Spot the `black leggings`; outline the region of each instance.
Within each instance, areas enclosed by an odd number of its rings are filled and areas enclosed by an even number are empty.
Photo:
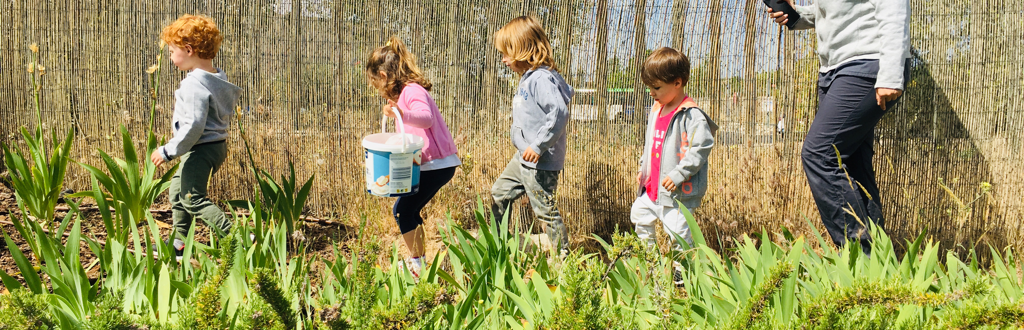
[[[449,182],[454,176],[457,166],[446,168],[421,172],[420,179],[420,185],[418,193],[408,196],[398,198],[393,207],[393,214],[402,234],[405,234],[416,229],[423,223],[423,219],[420,214],[425,205],[435,196],[439,189]]]

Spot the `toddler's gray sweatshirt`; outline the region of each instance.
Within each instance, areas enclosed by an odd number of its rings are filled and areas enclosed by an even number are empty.
[[[227,75],[219,68],[217,73],[213,73],[199,69],[194,69],[181,81],[180,86],[175,92],[175,101],[172,125],[174,135],[167,143],[157,149],[166,161],[182,156],[197,144],[222,141],[227,139],[230,120],[234,113],[235,106],[241,92],[241,88],[227,81]]]
[[[511,138],[514,145],[519,151],[520,162],[526,166],[540,170],[558,171],[563,169],[567,145],[567,136],[566,127],[569,117],[568,104],[575,91],[564,80],[561,75],[545,66],[524,72],[512,103],[512,117]],[[528,163],[520,157],[527,147],[540,155],[538,163]]]

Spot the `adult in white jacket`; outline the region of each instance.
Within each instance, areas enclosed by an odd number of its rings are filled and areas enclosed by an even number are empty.
[[[812,0],[809,6],[793,6],[800,17],[795,21],[794,29],[815,29],[820,63],[818,86],[818,111],[807,133],[802,152],[804,169],[822,220],[834,243],[842,247],[848,239],[858,241],[866,253],[870,253],[870,236],[866,226],[870,221],[881,228],[884,222],[881,209],[879,192],[872,164],[874,129],[879,120],[895,103],[902,94],[909,76],[909,0]],[[780,12],[772,12],[769,8],[769,15],[779,24],[788,24],[790,17]]]

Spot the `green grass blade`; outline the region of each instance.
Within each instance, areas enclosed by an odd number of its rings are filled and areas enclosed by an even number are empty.
[[[34,268],[15,243],[9,236],[5,230],[0,230],[4,237],[7,246],[22,276],[26,283],[26,285],[34,294],[41,294],[45,293],[41,280]]]
[[[11,276],[4,271],[0,271],[0,278],[5,288],[9,291],[13,291],[22,288],[21,283]]]
[[[694,217],[687,208],[679,204],[679,209],[681,213],[685,216],[687,223],[691,232],[692,239],[695,245],[706,245],[705,238],[701,230],[695,220]]]

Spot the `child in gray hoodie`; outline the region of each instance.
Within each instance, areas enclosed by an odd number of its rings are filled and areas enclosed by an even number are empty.
[[[687,57],[671,48],[663,47],[653,52],[645,61],[641,74],[642,81],[650,88],[650,94],[655,101],[649,116],[644,148],[637,177],[639,186],[638,197],[632,206],[630,217],[638,237],[653,246],[656,240],[654,222],[660,220],[666,232],[674,236],[678,236],[689,244],[693,243],[687,221],[681,208],[685,207],[690,212],[701,205],[701,200],[707,189],[708,156],[714,144],[713,134],[718,127],[684,91],[688,81],[690,65]],[[682,250],[677,240],[673,239],[674,251]]]
[[[574,92],[557,71],[552,57],[550,44],[540,23],[531,17],[523,16],[512,20],[495,34],[495,46],[503,55],[502,62],[514,71],[522,76],[512,103],[512,115],[511,140],[518,151],[492,186],[491,193],[493,199],[492,212],[497,219],[501,221],[510,204],[525,192],[538,219],[546,225],[546,231],[554,248],[562,254],[568,249],[567,231],[555,202],[555,193],[559,174],[564,165],[567,141],[568,104]]]
[[[227,154],[226,140],[229,126],[241,89],[228,81],[225,72],[213,66],[212,61],[218,51],[222,36],[213,20],[204,16],[184,15],[162,30],[161,38],[169,47],[171,62],[181,70],[189,72],[175,92],[175,103],[173,122],[174,135],[166,144],[155,149],[150,160],[157,166],[176,158],[181,158],[181,162],[171,181],[169,196],[172,207],[173,227],[175,231],[170,236],[174,241],[173,245],[180,258],[184,244],[177,236],[186,237],[195,218],[201,218],[211,227],[223,234],[230,230],[231,222],[217,205],[207,198],[207,188],[209,179],[225,161]]]

